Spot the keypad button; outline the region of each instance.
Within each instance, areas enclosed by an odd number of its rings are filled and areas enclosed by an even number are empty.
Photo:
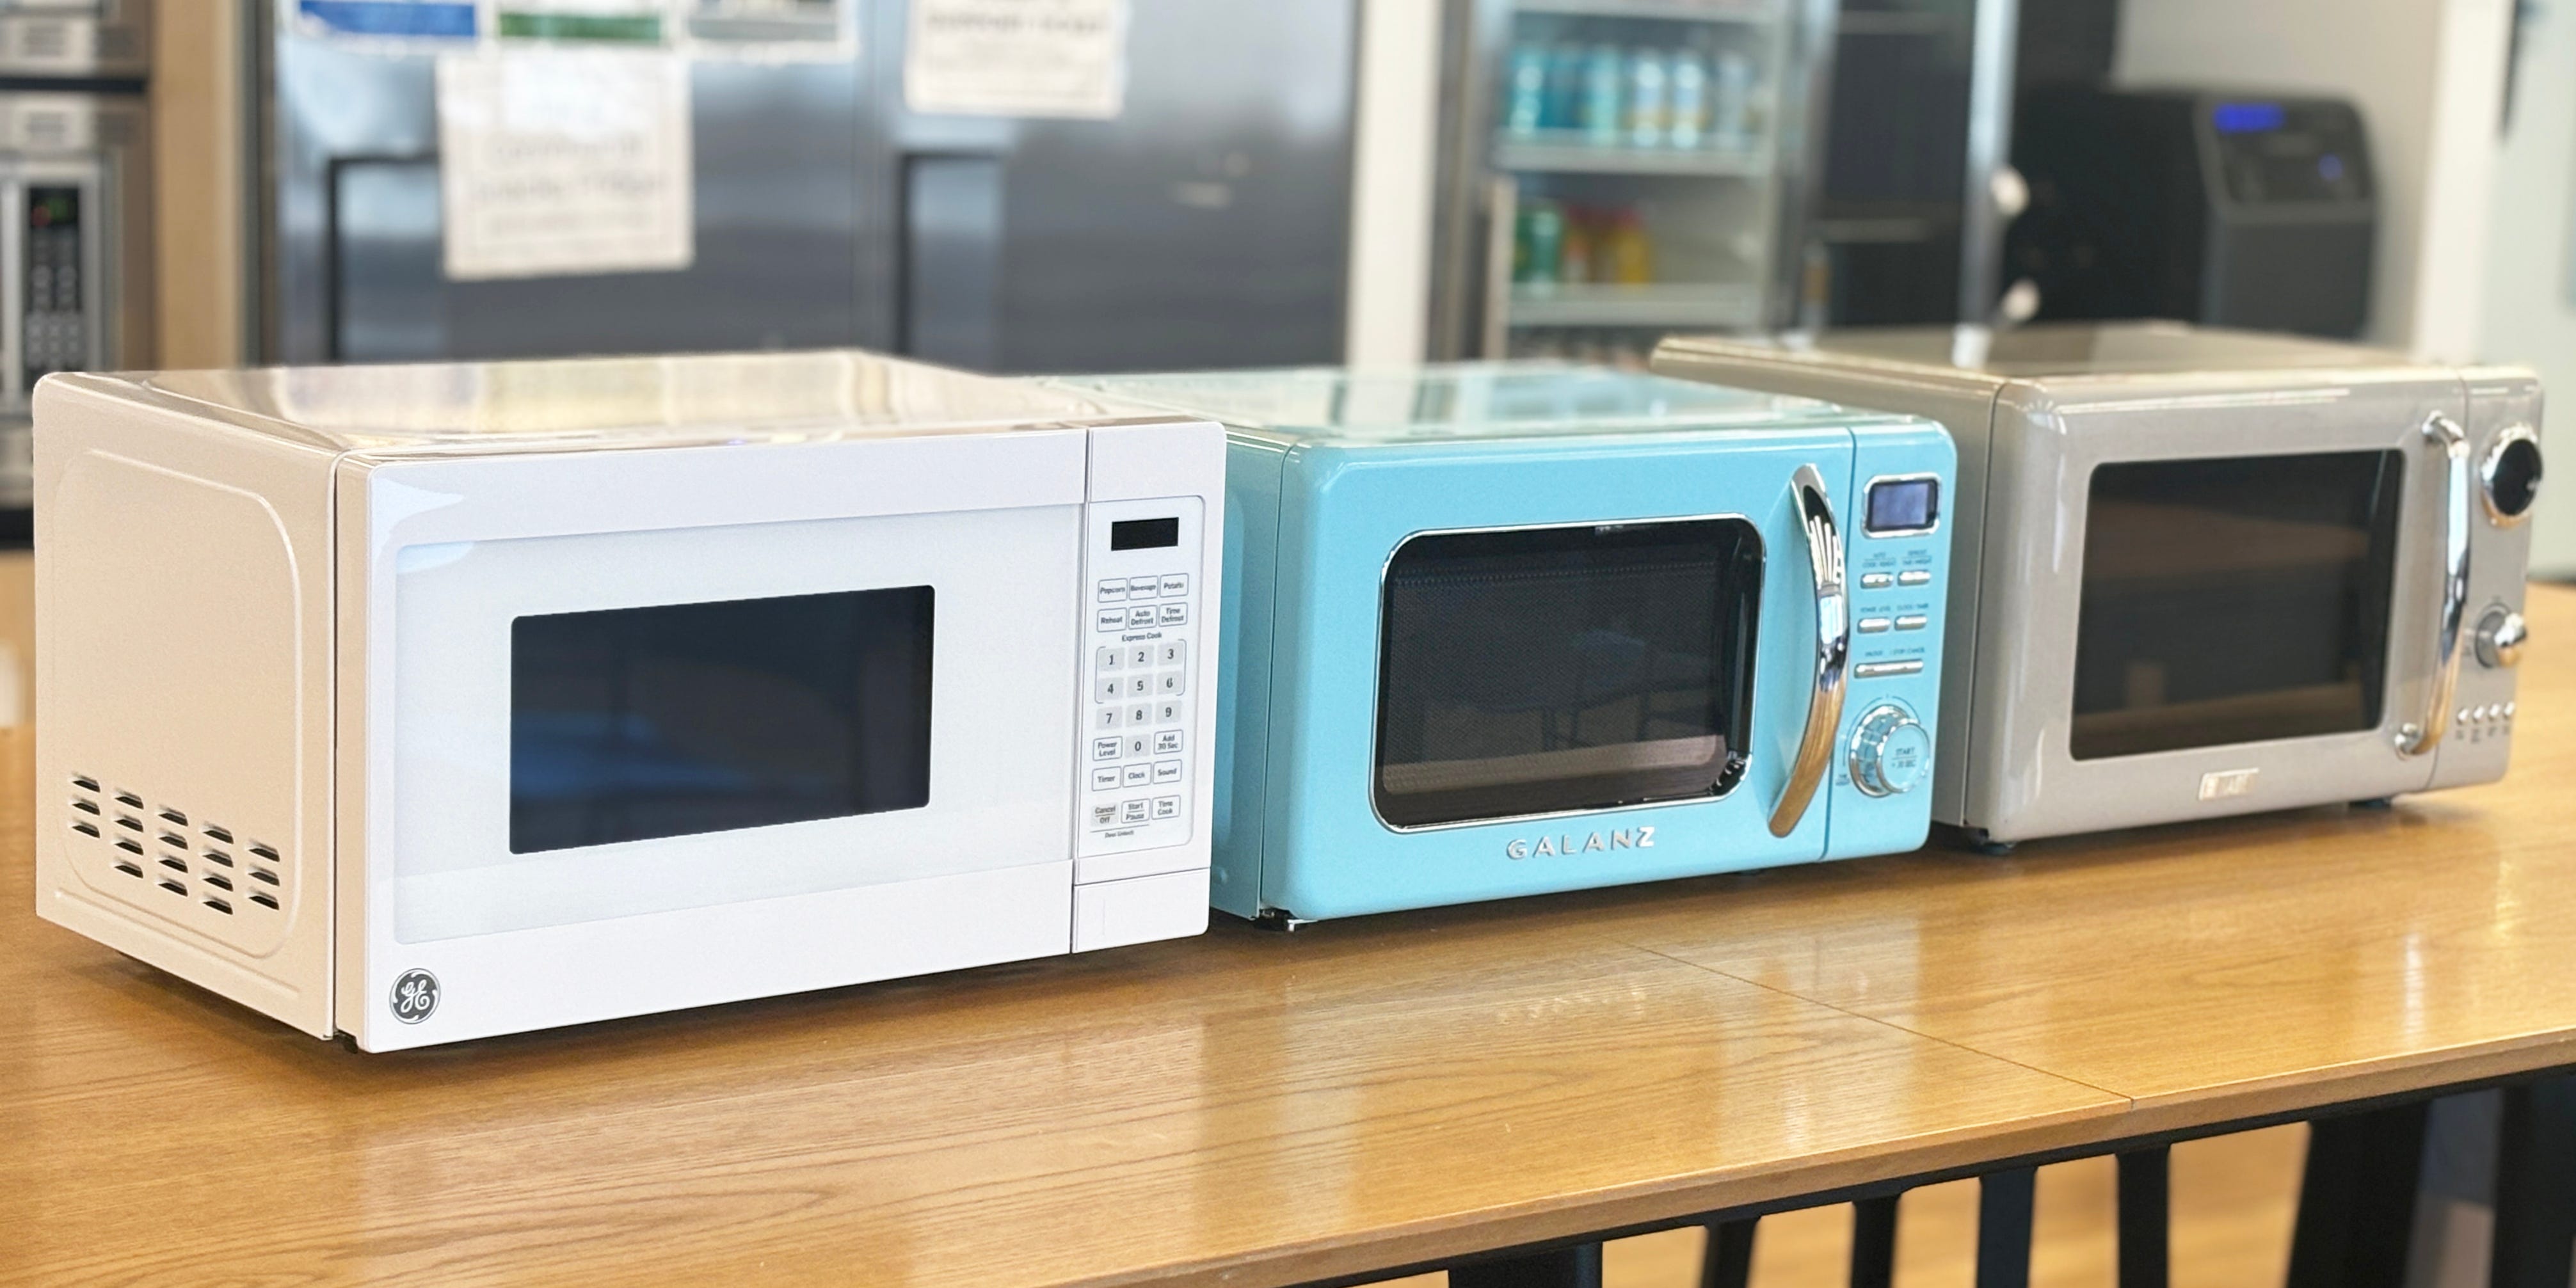
[[[1122,770],[1122,786],[1133,787],[1146,785],[1151,781],[1152,767],[1146,764],[1140,763],[1125,765]]]
[[[1919,614],[1900,615],[1895,620],[1896,629],[1902,631],[1912,631],[1925,629],[1928,624],[1928,616]]]
[[[1180,798],[1176,795],[1156,798],[1153,802],[1153,818],[1160,820],[1178,818],[1180,811]]]
[[[1136,732],[1125,735],[1120,753],[1129,758],[1140,758],[1148,755],[1150,747],[1150,734],[1142,732]]]
[[[1864,617],[1855,622],[1855,628],[1859,633],[1870,634],[1885,632],[1891,628],[1890,620],[1883,617]]]
[[[1126,708],[1118,705],[1108,705],[1097,708],[1095,716],[1095,731],[1114,731],[1123,725]]]
[[[1124,676],[1124,695],[1131,698],[1139,698],[1152,697],[1157,691],[1156,676],[1138,673]]]
[[[1156,783],[1168,783],[1180,781],[1183,773],[1183,763],[1178,760],[1166,760],[1151,765],[1152,781]]]
[[[1120,669],[1129,650],[1118,646],[1107,646],[1096,650],[1095,664],[1096,668],[1103,671]]]
[[[1188,587],[1188,577],[1184,574],[1170,574],[1160,578],[1159,591],[1162,596],[1168,598],[1186,595]]]
[[[1096,629],[1103,631],[1117,631],[1125,628],[1129,615],[1123,610],[1112,609],[1100,611],[1096,617]]]
[[[1153,723],[1166,723],[1160,717],[1161,708],[1172,704],[1129,703],[1125,708],[1127,724],[1134,727],[1140,727]]]
[[[1166,640],[1154,649],[1154,665],[1170,667],[1183,665],[1186,661],[1187,649],[1186,641],[1178,640]]]
[[[1180,670],[1166,670],[1155,673],[1153,693],[1160,697],[1178,697],[1186,692],[1185,676],[1187,672]]]
[[[1096,593],[1097,600],[1104,603],[1125,600],[1127,593],[1127,585],[1124,579],[1105,579],[1097,582]]]
[[[1095,791],[1115,790],[1120,784],[1121,774],[1117,768],[1094,768],[1091,777],[1091,789]]]
[[[1126,696],[1129,677],[1118,674],[1105,674],[1094,678],[1092,685],[1093,697],[1096,702],[1115,702]],[[1133,679],[1150,682],[1150,676],[1137,676]]]
[[[1898,585],[1910,587],[1929,584],[1933,575],[1927,570],[1916,569],[1903,571],[1898,574]]]
[[[1149,800],[1142,798],[1123,801],[1121,808],[1120,821],[1127,823],[1139,823],[1148,821]]]
[[[1131,628],[1148,627],[1156,623],[1156,609],[1150,606],[1136,606],[1127,610],[1126,625]]]
[[[1187,608],[1185,604],[1167,603],[1160,606],[1160,625],[1182,625],[1187,623]]]
[[[1116,824],[1119,807],[1114,801],[1095,805],[1091,807],[1091,823],[1094,828],[1103,828]]]
[[[1153,705],[1153,723],[1160,725],[1178,724],[1184,720],[1185,704],[1176,700],[1166,700]],[[1131,724],[1144,723],[1131,719]]]
[[[1175,729],[1158,731],[1154,736],[1153,748],[1156,755],[1164,755],[1177,754],[1182,748],[1182,731]]]
[[[1157,652],[1156,646],[1150,643],[1140,643],[1126,646],[1123,653],[1126,665],[1131,668],[1146,668],[1154,665]]]
[[[1116,737],[1094,738],[1091,748],[1091,758],[1096,761],[1113,761],[1118,758],[1122,740]]]
[[[1860,584],[1863,589],[1887,589],[1895,584],[1894,575],[1883,572],[1863,573],[1860,578]]]
[[[1127,584],[1131,597],[1150,598],[1156,594],[1159,579],[1154,577],[1138,577],[1129,579]]]

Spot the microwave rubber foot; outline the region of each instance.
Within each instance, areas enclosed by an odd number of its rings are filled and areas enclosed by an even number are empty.
[[[2384,811],[2393,808],[2395,797],[2391,795],[2354,801],[2350,802],[2350,808],[2357,810]]]
[[[1309,919],[1298,918],[1286,910],[1277,908],[1263,908],[1252,922],[1256,927],[1281,933],[1291,932],[1308,923]]]
[[[1963,837],[1976,852],[1987,857],[2007,857],[2015,851],[2018,842],[1996,841],[1983,829],[1969,828],[1962,831]]]

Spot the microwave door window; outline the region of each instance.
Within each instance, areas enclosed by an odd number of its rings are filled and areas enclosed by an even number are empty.
[[[928,803],[934,593],[928,585],[898,588],[519,617],[512,628],[510,849],[522,854],[919,808]]]
[[[1762,561],[1758,532],[1741,518],[1421,535],[1405,541],[1388,564],[1383,593],[1374,804],[1388,826],[1423,827],[1722,795],[1740,778],[1746,742]]]
[[[2071,757],[2084,760],[2368,730],[2382,719],[2403,466],[2399,452],[2362,452],[2106,464],[2095,469],[2090,486],[2070,741]]]

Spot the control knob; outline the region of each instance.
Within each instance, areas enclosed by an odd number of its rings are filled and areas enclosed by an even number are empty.
[[[2480,620],[2474,636],[2476,654],[2481,664],[2489,668],[2510,668],[2518,663],[2527,638],[2527,626],[2521,614],[2500,605],[2490,609]]]
[[[1933,747],[1928,732],[1909,710],[1895,703],[1882,703],[1867,711],[1860,720],[1851,743],[1848,766],[1854,785],[1868,797],[1885,797],[1907,792],[1920,784],[1929,767]]]

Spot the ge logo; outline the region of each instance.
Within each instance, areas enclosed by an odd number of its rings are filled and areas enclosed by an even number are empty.
[[[416,1024],[426,1020],[434,1011],[440,998],[440,986],[434,975],[425,970],[413,969],[402,974],[393,985],[390,1002],[394,1016],[403,1023]]]

